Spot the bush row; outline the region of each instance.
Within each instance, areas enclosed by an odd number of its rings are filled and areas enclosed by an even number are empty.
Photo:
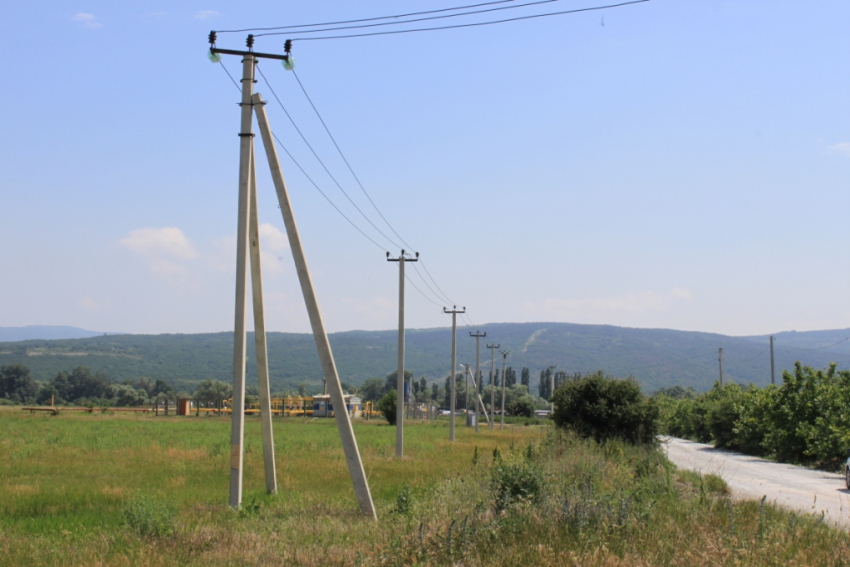
[[[749,454],[770,457],[780,461],[817,466],[821,468],[838,469],[845,458],[850,444],[850,371],[837,371],[835,363],[824,371],[802,366],[798,361],[793,372],[784,372],[782,384],[760,388],[753,386],[743,387],[731,382],[721,387],[717,382],[708,393],[676,399],[664,394],[654,396],[660,411],[662,433],[713,444],[717,447],[737,450]]]

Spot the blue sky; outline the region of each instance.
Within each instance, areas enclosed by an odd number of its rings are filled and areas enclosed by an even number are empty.
[[[844,227],[850,206],[849,3],[841,1],[652,1],[601,13],[595,12],[471,29],[338,41],[296,41],[294,51],[299,76],[373,199],[403,238],[413,245],[444,292],[482,328],[487,322],[560,321],[750,334],[850,326],[850,271]],[[153,333],[224,331],[232,328],[238,159],[239,94],[220,67],[206,59],[208,30],[307,23],[440,8],[456,4],[434,1],[288,3],[254,2],[7,2],[0,19],[2,136],[0,140],[0,326],[67,324],[96,330]],[[283,165],[328,330],[393,328],[397,319],[397,265],[347,224],[286,158]],[[268,173],[258,175],[269,329],[302,332],[309,328]],[[261,67],[310,142],[373,222],[382,223],[348,173],[293,79],[278,63],[262,62]],[[379,239],[323,172],[276,104],[268,104],[272,127],[312,177],[356,223]],[[413,289],[408,287],[408,327],[447,326],[449,317]],[[282,52],[283,37],[258,38],[257,51]],[[218,46],[241,48],[245,34],[220,35]],[[565,0],[552,4],[558,9],[595,5],[590,1]],[[223,64],[237,75],[240,61],[231,56]],[[255,88],[269,101],[272,96],[262,78]],[[412,270],[414,283],[431,295]]]

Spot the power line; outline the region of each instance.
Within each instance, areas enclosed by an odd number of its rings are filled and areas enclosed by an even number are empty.
[[[381,250],[387,252],[386,248],[378,243],[367,234],[348,217],[329,197],[318,185],[294,157],[280,140],[276,133],[271,133],[277,143],[295,165],[312,185],[345,220],[357,231]],[[234,84],[237,89],[241,91],[239,86],[222,62],[219,62],[222,68]]]
[[[385,31],[360,34],[353,34],[299,38],[299,41],[339,39],[343,39],[422,32],[467,28],[512,22],[546,17],[609,9],[647,2],[651,0],[632,0],[620,3],[575,9],[522,16],[489,21],[435,27]],[[288,35],[282,32],[278,33],[259,34],[255,37],[269,35]]]
[[[316,27],[328,25],[336,25],[399,18],[452,11],[511,2],[516,0],[497,0],[499,1],[486,2],[477,4],[448,8],[395,15],[352,20],[306,24],[287,26],[259,28],[251,28],[235,30],[215,30],[219,33],[238,33],[256,31],[264,31],[294,29],[309,27]]]
[[[821,347],[812,348],[808,348],[798,347],[790,345],[778,345],[786,348],[790,348],[799,350],[810,351],[821,350],[833,347],[848,341],[850,341],[850,336],[836,343],[829,345]]]
[[[368,193],[359,178],[354,171],[328,127],[299,78],[293,69],[293,73],[304,95],[310,104],[345,164],[364,194],[382,219],[390,229],[401,241],[407,248],[416,249],[405,241],[389,222],[377,206]]]
[[[558,2],[563,0],[536,0],[534,1],[516,5],[498,7],[453,14],[445,14],[437,16],[431,16],[395,22],[384,22],[346,26],[331,28],[323,28],[311,30],[304,30],[277,32],[273,32],[262,34],[257,34],[256,37],[260,37],[270,35],[289,35],[318,33],[328,31],[336,31],[352,29],[358,29],[378,27],[392,25],[400,25],[419,22],[467,16],[481,14],[498,11],[509,10],[532,6]]]
[[[328,175],[337,187],[360,214],[375,230],[395,247],[400,248],[402,247],[381,231],[365,214],[342,187],[308,141],[284,106],[258,64],[257,69],[280,106],[299,135]]]

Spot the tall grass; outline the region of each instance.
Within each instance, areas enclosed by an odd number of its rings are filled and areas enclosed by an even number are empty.
[[[0,443],[0,562],[7,565],[349,565],[759,565],[843,565],[850,556],[849,536],[812,517],[791,515],[761,502],[732,503],[722,479],[677,472],[656,448],[583,441],[542,426],[474,431],[460,426],[456,444],[447,443],[447,423],[407,423],[405,460],[394,459],[394,429],[371,422],[355,426],[381,521],[372,523],[359,516],[333,421],[329,420],[275,420],[279,495],[264,495],[259,420],[247,420],[246,510],[236,514],[226,507],[229,421],[217,418],[160,418],[128,416],[28,416],[0,410],[0,426],[9,433]]]

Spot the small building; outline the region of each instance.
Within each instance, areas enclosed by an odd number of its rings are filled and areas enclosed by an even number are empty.
[[[334,408],[329,394],[313,395],[313,417],[334,417]],[[362,410],[362,398],[356,395],[347,394],[343,396],[350,417],[360,417]]]

